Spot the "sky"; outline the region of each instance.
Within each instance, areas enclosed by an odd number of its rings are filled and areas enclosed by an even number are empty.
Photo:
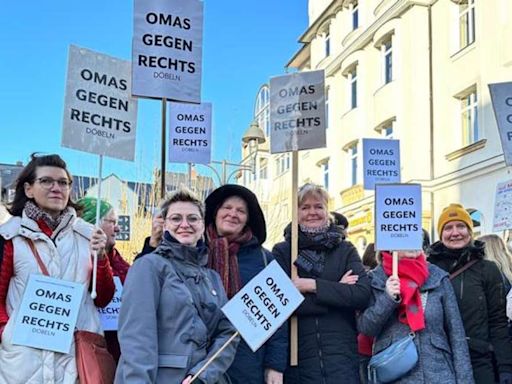
[[[3,2],[0,12],[0,163],[28,162],[31,152],[58,153],[67,161],[70,171],[76,175],[94,176],[98,174],[98,155],[61,147],[62,125],[68,52],[68,46],[72,44],[131,61],[131,44],[133,29],[133,2],[124,0],[48,1],[25,0]],[[202,101],[213,103],[213,140],[212,160],[240,161],[240,145],[242,136],[252,120],[255,100],[259,88],[273,76],[285,74],[284,66],[299,48],[298,38],[307,28],[307,0],[267,0],[251,1],[229,0],[204,0]],[[150,181],[153,169],[160,166],[161,102],[157,100],[139,99],[135,156],[134,163],[105,157],[103,163],[103,176],[113,173],[128,181]],[[167,164],[168,170],[185,171],[185,166]],[[200,173],[206,171],[206,167],[197,167]]]

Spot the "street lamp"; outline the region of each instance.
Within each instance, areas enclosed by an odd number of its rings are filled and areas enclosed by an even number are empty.
[[[203,164],[211,169],[216,175],[221,185],[227,184],[232,176],[239,171],[250,171],[254,174],[256,171],[256,162],[259,145],[265,143],[265,134],[259,126],[256,121],[253,121],[244,134],[241,141],[249,147],[249,154],[244,160],[248,159],[250,164],[238,163],[230,163],[225,160],[219,161],[212,160],[209,164],[221,164],[222,168],[222,172],[221,174],[211,165],[207,164]],[[228,174],[228,167],[235,167],[237,168]]]

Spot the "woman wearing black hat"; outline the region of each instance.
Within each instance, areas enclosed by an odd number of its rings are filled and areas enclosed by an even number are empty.
[[[299,235],[298,242],[299,254],[295,263],[299,277],[292,281],[305,297],[304,301],[295,313],[298,319],[298,367],[288,367],[285,373],[285,382],[292,384],[335,384],[343,382],[345,384],[359,384],[359,358],[357,352],[356,310],[361,310],[366,307],[371,295],[370,284],[356,249],[352,244],[344,240],[344,235],[330,216],[327,208],[329,197],[327,191],[322,187],[312,184],[305,184],[298,192],[298,213]],[[275,245],[273,252],[277,260],[286,271],[290,274],[291,254],[291,224],[285,230],[285,241]]]
[[[273,258],[272,254],[260,245],[266,240],[266,226],[264,216],[256,196],[248,189],[239,185],[227,184],[213,191],[206,199],[205,223],[209,252],[208,266],[220,274],[223,284],[229,298],[233,297],[242,287],[264,268]],[[254,384],[262,383],[271,384],[282,384],[282,373],[286,367],[287,333],[286,329],[281,328],[257,351],[253,353],[244,341],[240,342],[235,359],[228,372],[233,383]]]

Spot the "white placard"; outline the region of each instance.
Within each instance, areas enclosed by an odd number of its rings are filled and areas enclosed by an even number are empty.
[[[364,189],[374,190],[375,184],[400,183],[400,153],[399,140],[381,139],[365,139],[363,141],[363,151]]]
[[[40,275],[31,274],[28,280],[19,310],[14,325],[12,344],[21,345],[68,354],[69,353],[80,307],[85,289],[85,285]]]
[[[97,308],[102,326],[104,331],[114,331],[118,330],[118,321],[119,313],[122,301],[122,293],[123,287],[120,278],[117,276],[113,276],[115,287],[115,293],[110,303],[106,307],[102,308]]]
[[[276,153],[307,149],[321,148],[326,146],[325,101],[324,70],[301,72],[270,78],[270,129],[271,153]]]
[[[166,98],[173,100],[199,103],[201,99],[202,43],[203,25],[203,2],[198,0],[134,0],[134,27],[132,49],[133,75],[133,94],[138,96],[160,98]]]
[[[190,163],[209,164],[211,159],[211,123],[212,107],[211,103],[192,104],[180,103],[170,103],[169,132],[169,162],[175,162]]]
[[[512,180],[508,180],[497,184],[496,190],[494,210],[493,228],[493,232],[503,231],[508,229],[512,229]]]
[[[250,281],[227,303],[223,306],[222,310],[226,316],[235,327],[254,353],[268,338],[274,334],[300,304],[305,299],[293,284],[290,279],[275,260],[274,260]]]
[[[493,106],[500,135],[505,161],[508,166],[512,165],[512,81],[503,83],[489,84],[489,88]]]
[[[421,184],[377,184],[375,187],[375,235],[376,239],[375,244],[376,249],[389,251],[396,250],[421,250],[423,241],[422,224],[422,209]]]
[[[137,102],[131,95],[130,63],[116,58],[83,48],[71,45],[69,49],[69,57],[63,123],[62,146],[97,154],[127,160],[134,160],[137,114]]]

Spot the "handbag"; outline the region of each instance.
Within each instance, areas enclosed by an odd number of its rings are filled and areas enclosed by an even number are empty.
[[[114,380],[116,365],[112,355],[108,352],[105,338],[100,334],[83,330],[77,330],[74,332],[76,364],[80,384],[111,384]],[[49,276],[48,271],[41,258],[32,240],[27,239],[30,248],[44,276]]]
[[[387,348],[373,356],[370,360],[367,367],[368,373],[368,380],[372,383],[390,383],[402,377],[416,366],[418,359],[418,353],[414,341],[415,335],[412,331],[409,335],[393,343]]]

